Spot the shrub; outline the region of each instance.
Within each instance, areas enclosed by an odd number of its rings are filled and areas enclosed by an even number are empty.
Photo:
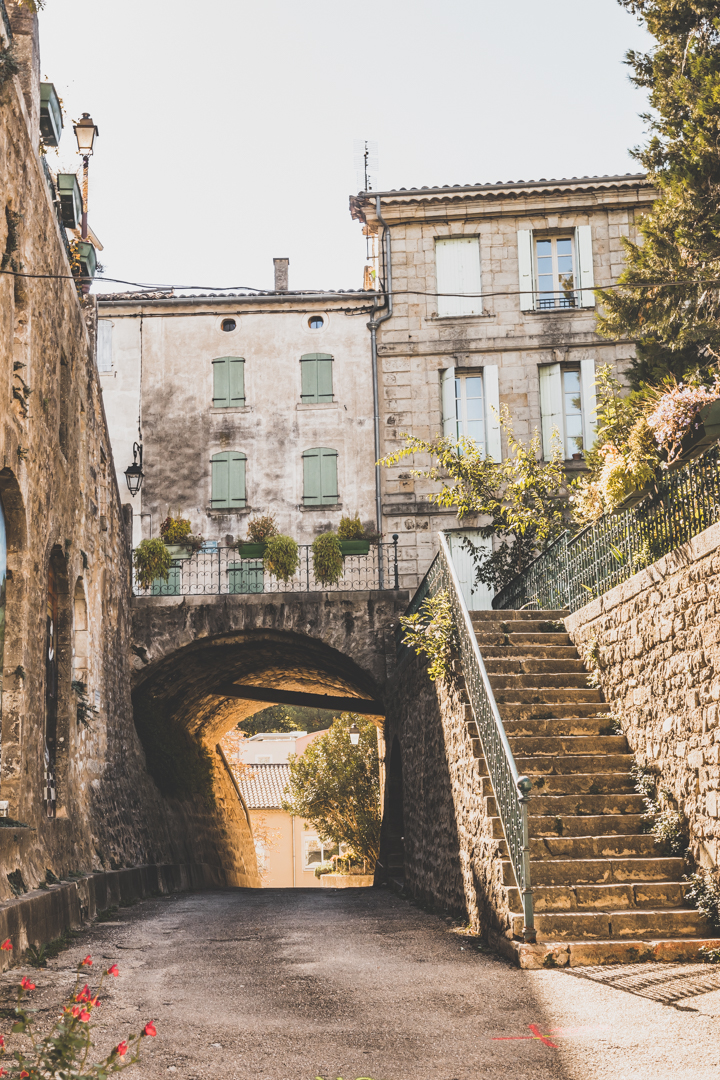
[[[149,588],[154,580],[159,578],[167,582],[172,562],[172,557],[166,545],[161,539],[142,540],[133,553],[133,563],[139,586],[143,589]]]
[[[347,540],[364,539],[364,530],[358,514],[353,517],[343,516],[338,527],[338,537],[343,540]]]
[[[278,535],[278,530],[275,517],[274,515],[260,515],[249,520],[247,525],[248,541],[255,543],[262,543]]]
[[[183,544],[191,535],[191,524],[188,519],[176,518],[169,516],[161,523],[160,530],[160,535],[165,544],[170,545],[176,545]]]
[[[264,557],[264,568],[276,578],[285,582],[289,581],[297,571],[299,563],[299,557],[298,546],[295,540],[288,536],[277,534],[268,539]]]
[[[720,398],[720,377],[716,375],[714,385],[710,388],[699,385],[685,384],[672,379],[666,382],[664,392],[651,392],[654,399],[654,408],[647,418],[647,423],[654,433],[658,445],[668,452],[668,462],[672,462],[680,453],[682,441],[686,434],[699,427],[699,412],[702,407]]]
[[[418,612],[408,616],[400,616],[400,622],[405,634],[402,643],[413,649],[419,655],[424,652],[430,660],[428,675],[432,681],[446,677],[454,633],[450,600],[447,590],[443,590],[434,597],[425,597]]]
[[[702,869],[689,877],[690,887],[686,894],[686,899],[710,921],[715,928],[720,929],[720,876],[717,871],[711,871]]]
[[[6,48],[0,48],[0,88],[20,72],[20,66],[17,57],[11,44]]]
[[[312,546],[314,577],[323,585],[335,585],[342,578],[344,563],[340,542],[338,536],[330,531],[322,534],[315,539]]]

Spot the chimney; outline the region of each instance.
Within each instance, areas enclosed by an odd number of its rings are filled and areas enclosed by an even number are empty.
[[[273,258],[274,268],[274,288],[276,292],[288,292],[288,274],[289,258]]]

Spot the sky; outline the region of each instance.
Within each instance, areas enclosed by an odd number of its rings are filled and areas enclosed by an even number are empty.
[[[273,287],[273,257],[290,257],[290,289],[360,289],[366,250],[359,223],[351,221],[347,198],[360,189],[354,166],[355,140],[374,140],[379,146],[379,189],[638,172],[628,149],[643,142],[644,95],[630,84],[623,58],[627,48],[648,49],[652,39],[615,0],[394,0],[364,6],[342,0],[203,0],[47,0],[40,17],[42,77],[54,83],[67,113],[59,154],[48,157],[51,167],[73,172],[79,164],[71,122],[88,111],[100,129],[90,170],[89,223],[105,247],[100,257],[107,275],[131,282],[205,288]],[[102,292],[125,287],[103,283]]]

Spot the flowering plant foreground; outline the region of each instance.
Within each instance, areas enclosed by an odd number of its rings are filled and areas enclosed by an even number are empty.
[[[0,1034],[0,1076],[13,1080],[105,1080],[112,1073],[118,1072],[138,1062],[142,1038],[157,1035],[155,1025],[149,1021],[139,1034],[133,1034],[124,1039],[103,1059],[95,1062],[89,1060],[93,1045],[90,1022],[93,1010],[101,1006],[99,995],[106,976],[117,977],[120,973],[115,963],[104,971],[95,991],[91,991],[88,984],[80,985],[85,976],[85,969],[92,966],[92,958],[88,956],[78,964],[75,984],[68,1000],[49,1032],[42,1037],[35,1029],[34,1022],[26,1006],[27,997],[37,986],[25,975],[18,988],[11,1035],[19,1036],[17,1049],[9,1046]],[[8,938],[0,947],[4,951],[11,951],[12,945]]]

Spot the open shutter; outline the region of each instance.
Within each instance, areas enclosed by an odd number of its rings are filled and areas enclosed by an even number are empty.
[[[303,505],[321,505],[321,489],[320,450],[316,448],[303,452]]]
[[[301,400],[304,404],[317,402],[317,363],[314,358],[304,357],[301,360]]]
[[[481,273],[479,243],[478,237],[468,237],[437,240],[435,245],[436,253],[436,277],[438,294],[450,294],[437,296],[438,313],[440,317],[482,314],[481,287]]]
[[[331,357],[327,356],[319,356],[317,360],[317,401],[321,403],[333,401],[333,376],[332,369],[333,361]]]
[[[333,504],[338,501],[337,464],[337,451],[329,448],[320,448],[321,480],[321,501],[323,505]]]
[[[227,453],[221,453],[211,458],[211,507],[227,507],[229,495],[229,465]]]
[[[501,445],[501,431],[499,417],[500,411],[498,365],[485,365],[483,369],[483,388],[485,399],[485,430],[486,434],[485,443],[485,453],[495,461],[500,461],[502,456]]]
[[[441,371],[441,390],[442,424],[443,435],[457,441],[457,424],[455,370],[454,366]]]
[[[565,454],[563,406],[561,369],[559,363],[544,365],[539,367],[543,454],[545,460],[550,461],[553,455],[553,443],[559,439],[564,459]]]
[[[229,357],[228,362],[229,404],[232,406],[245,406],[244,380],[244,359],[236,357]]]
[[[596,436],[597,418],[596,420],[597,398],[595,380],[595,362],[594,358],[581,359],[581,381],[583,424],[583,444],[585,452],[592,448]]]
[[[213,359],[213,407],[227,407],[230,403],[229,376],[227,358]]]
[[[578,268],[578,278],[581,291],[580,296],[580,307],[595,307],[594,284],[594,277],[591,230],[591,225],[577,226],[575,231],[576,247],[576,257]]]
[[[532,230],[518,230],[517,234],[518,250],[518,262],[520,297],[520,310],[533,310],[535,306],[534,295],[533,252],[532,248],[533,240]]]
[[[97,366],[99,372],[111,372],[113,369],[112,356],[112,333],[113,325],[111,321],[106,319],[99,319],[97,325]]]
[[[232,508],[244,507],[246,503],[246,458],[244,454],[232,452],[229,455],[229,479],[228,483],[229,491],[228,506]]]

